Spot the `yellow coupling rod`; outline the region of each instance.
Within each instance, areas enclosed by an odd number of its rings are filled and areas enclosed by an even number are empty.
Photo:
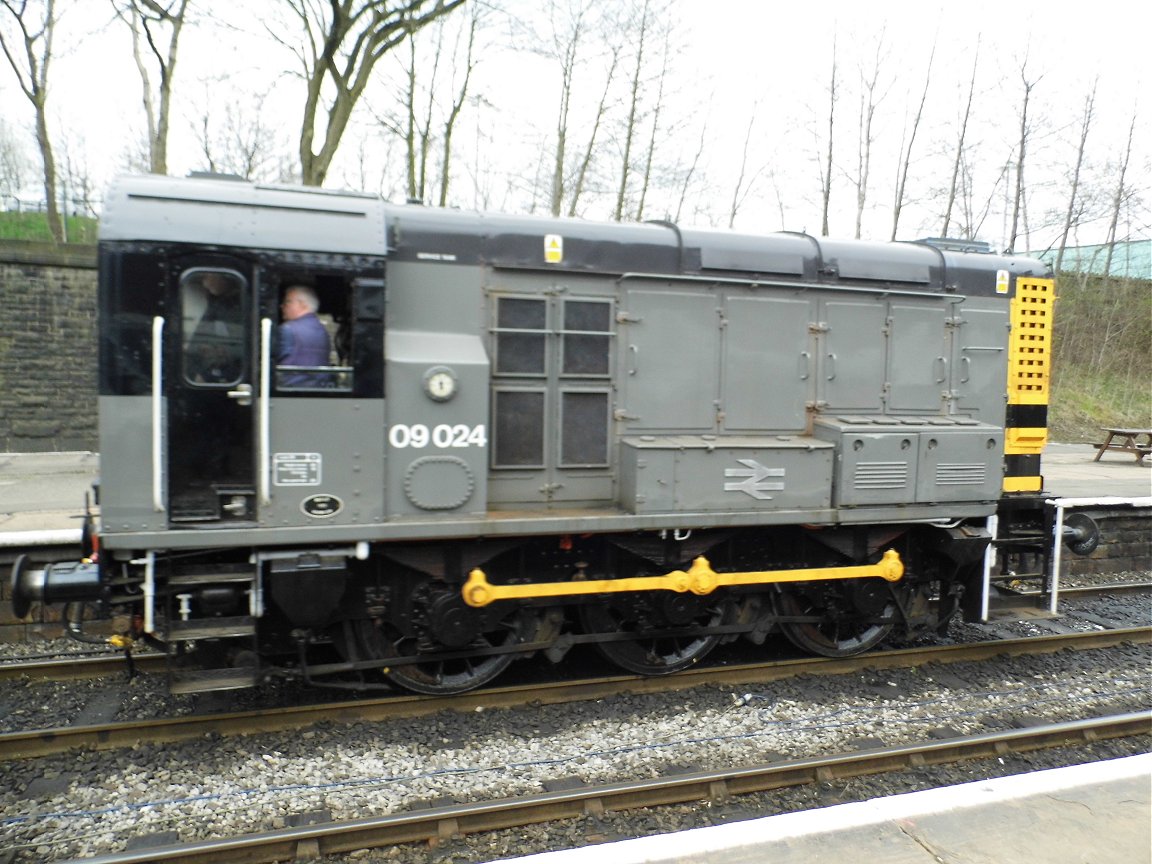
[[[900,580],[904,572],[904,566],[897,552],[889,548],[878,563],[869,565],[716,574],[705,557],[697,557],[688,571],[677,570],[661,576],[634,577],[619,579],[502,585],[491,585],[482,569],[472,569],[461,593],[467,605],[482,607],[499,600],[553,597],[654,590],[669,590],[682,593],[688,591],[703,596],[722,586],[729,586],[872,577],[877,577],[893,582]]]

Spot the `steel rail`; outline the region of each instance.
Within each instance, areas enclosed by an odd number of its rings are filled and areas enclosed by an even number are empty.
[[[1094,597],[1109,594],[1152,593],[1152,582],[1130,582],[1104,585],[1095,585],[1068,587],[1061,587],[1059,593],[1062,599]],[[1050,592],[1042,590],[1025,590],[1011,593],[1005,596],[1015,596],[1033,598],[1048,597]]]
[[[523,706],[530,703],[559,704],[610,698],[626,692],[634,694],[677,691],[708,684],[762,684],[803,675],[843,675],[867,669],[908,668],[929,664],[981,661],[1004,655],[1019,656],[1052,653],[1072,647],[1081,650],[1108,648],[1125,643],[1152,643],[1152,626],[944,646],[933,646],[885,651],[844,659],[810,658],[734,666],[690,669],[672,676],[651,677],[627,676],[477,690],[455,696],[398,696],[379,699],[303,705],[221,714],[167,718],[135,722],[30,730],[0,734],[0,760],[26,759],[54,755],[80,748],[103,750],[129,748],[141,743],[170,743],[195,739],[211,733],[227,737],[301,729],[323,721],[345,723],[419,717],[446,710],[461,713]]]
[[[82,680],[109,676],[127,672],[127,661],[122,653],[93,656],[60,657],[51,659],[0,663],[0,680],[11,680],[26,678],[31,680],[64,681]],[[137,671],[144,672],[163,671],[165,655],[157,653],[133,654],[132,659]]]
[[[83,858],[84,864],[223,864],[227,862],[267,862],[306,859],[404,843],[435,842],[460,835],[513,828],[623,810],[729,798],[735,796],[835,780],[1056,747],[1081,745],[1103,739],[1152,734],[1152,712],[1139,712],[954,738],[946,740],[871,749],[825,757],[783,761],[749,767],[673,775],[653,779],[609,784],[510,799],[455,805],[336,823],[330,823]]]

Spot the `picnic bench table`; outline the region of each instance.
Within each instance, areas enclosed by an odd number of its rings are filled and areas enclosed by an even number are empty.
[[[1104,426],[1103,431],[1107,434],[1103,443],[1094,444],[1098,449],[1093,461],[1098,461],[1105,452],[1111,450],[1131,453],[1135,455],[1137,464],[1143,465],[1144,457],[1152,451],[1152,429],[1112,428]]]

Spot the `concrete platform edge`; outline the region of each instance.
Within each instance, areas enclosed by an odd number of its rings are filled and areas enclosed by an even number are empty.
[[[1050,796],[1062,790],[1145,777],[1152,783],[1152,753],[1009,776],[817,809],[790,813],[699,829],[496,861],[491,864],[602,864],[606,860],[632,863],[722,861],[724,853],[796,838],[878,825],[939,813],[989,806],[1036,796]]]

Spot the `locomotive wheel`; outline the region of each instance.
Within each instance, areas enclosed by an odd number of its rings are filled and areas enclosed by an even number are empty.
[[[871,619],[881,616],[887,618],[897,613],[895,603],[890,600],[870,613],[863,613],[851,603],[840,585],[803,590],[784,588],[776,596],[777,613],[782,616],[819,616],[820,620],[811,622],[780,622],[780,630],[798,648],[817,655],[834,658],[853,656],[869,650],[886,638],[892,630],[892,625],[871,623]]]
[[[459,658],[450,660],[430,660],[426,663],[405,664],[387,669],[385,677],[400,688],[425,695],[455,695],[487,684],[505,671],[518,655],[513,653]],[[362,659],[385,660],[391,657],[412,656],[421,653],[417,636],[397,633],[386,626],[382,630],[366,619],[349,622],[343,632],[347,635],[337,642],[345,656],[359,656]],[[502,619],[490,630],[479,634],[465,648],[447,648],[439,646],[437,650],[445,653],[461,653],[469,649],[482,650],[496,647],[510,647],[530,640],[534,630],[531,616],[515,610]],[[353,640],[351,652],[346,641],[342,646],[339,641]]]
[[[597,649],[611,662],[623,669],[643,676],[654,676],[675,673],[698,663],[720,642],[721,636],[697,634],[696,629],[732,623],[736,615],[736,605],[731,599],[722,597],[698,597],[694,595],[669,592],[658,592],[650,597],[628,597],[602,604],[588,604],[580,607],[580,618],[585,631],[591,633],[632,632],[637,638],[620,641],[597,642]],[[666,633],[674,629],[683,631],[672,635],[644,636],[645,631]]]

